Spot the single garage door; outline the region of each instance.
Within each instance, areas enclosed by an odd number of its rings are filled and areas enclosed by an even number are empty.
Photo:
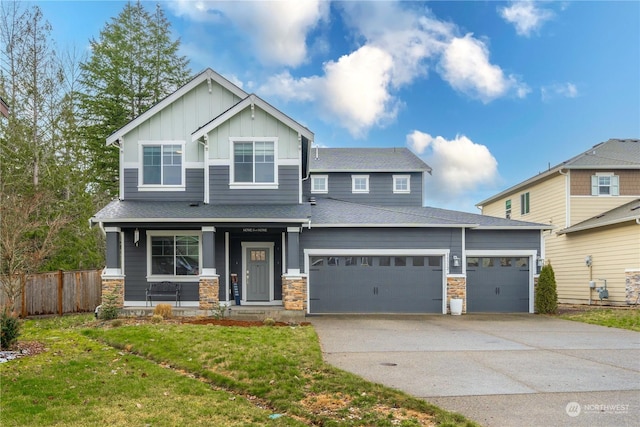
[[[529,312],[529,258],[525,257],[467,257],[467,312]]]
[[[311,256],[309,272],[309,312],[314,313],[442,313],[442,308],[443,260],[442,256]]]

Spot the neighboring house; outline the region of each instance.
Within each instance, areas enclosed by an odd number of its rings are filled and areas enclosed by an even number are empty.
[[[553,266],[560,301],[570,303],[591,303],[600,301],[600,289],[607,285],[608,297],[603,302],[613,304],[637,304],[640,287],[640,139],[610,139],[591,148],[581,154],[479,203],[483,214],[551,224],[556,228],[545,233],[545,260]]]
[[[249,94],[209,69],[110,136],[106,142],[120,152],[120,195],[91,219],[106,231],[106,267],[103,274],[103,295],[114,293],[120,306],[145,306],[145,290],[149,283],[168,281],[182,284],[182,305],[208,310],[220,303],[234,305],[234,277],[242,305],[278,305],[310,313],[446,313],[450,297],[462,297],[468,311],[532,312],[534,285],[545,225],[424,207],[424,178],[432,169],[406,148],[312,148],[314,133],[253,94]]]

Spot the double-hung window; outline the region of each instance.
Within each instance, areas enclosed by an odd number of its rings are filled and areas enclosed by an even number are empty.
[[[237,138],[232,141],[232,147],[233,157],[231,181],[232,184],[262,187],[269,184],[273,185],[277,184],[277,166],[276,162],[277,154],[277,145],[275,139],[265,140],[249,140],[241,138]]]
[[[410,175],[393,175],[393,192],[399,194],[406,194],[410,193]]]
[[[529,214],[530,210],[530,193],[528,192],[520,195],[520,199],[521,215]]]
[[[591,194],[595,196],[619,196],[619,176],[615,175],[611,173],[598,173],[591,177],[591,185],[592,189]]]
[[[328,175],[311,175],[311,193],[328,193]]]
[[[148,239],[148,255],[149,259],[148,268],[148,276],[151,278],[160,278],[170,276],[191,276],[198,275],[201,269],[200,251],[200,234],[196,233],[192,234],[188,232],[156,232],[150,231]]]
[[[153,142],[141,142],[140,146],[141,168],[139,172],[139,185],[140,189],[155,189],[166,188],[171,190],[184,189],[184,163],[183,159],[184,147],[184,143],[179,141]]]
[[[352,175],[352,193],[369,193],[369,175]]]
[[[505,203],[505,218],[507,219],[511,219],[511,214],[512,210],[511,203],[511,199],[507,199]]]

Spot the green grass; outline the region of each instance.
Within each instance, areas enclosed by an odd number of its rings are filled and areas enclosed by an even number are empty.
[[[636,331],[640,331],[640,310],[636,308],[630,309],[592,308],[588,310],[562,314],[558,317],[565,319],[604,326],[631,330]]]
[[[0,423],[4,426],[84,425],[199,426],[267,425],[288,426],[306,425],[339,426],[411,426],[426,425],[425,420],[441,426],[471,426],[476,425],[458,414],[452,414],[398,391],[374,384],[323,363],[317,335],[311,326],[244,328],[165,323],[112,326],[94,323],[90,316],[66,316],[61,318],[25,321],[20,341],[35,340],[45,343],[48,351],[0,365]]]

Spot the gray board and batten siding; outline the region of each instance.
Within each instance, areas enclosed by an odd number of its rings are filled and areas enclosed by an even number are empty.
[[[306,197],[324,198],[328,197],[341,200],[365,204],[385,206],[422,206],[423,176],[421,172],[403,173],[371,172],[355,172],[351,173],[339,172],[316,173],[312,172],[309,179],[304,182],[303,191]],[[352,175],[369,175],[369,193],[352,193]],[[394,193],[393,188],[393,175],[410,175],[410,193]],[[311,193],[311,178],[315,175],[328,175],[328,193]]]

